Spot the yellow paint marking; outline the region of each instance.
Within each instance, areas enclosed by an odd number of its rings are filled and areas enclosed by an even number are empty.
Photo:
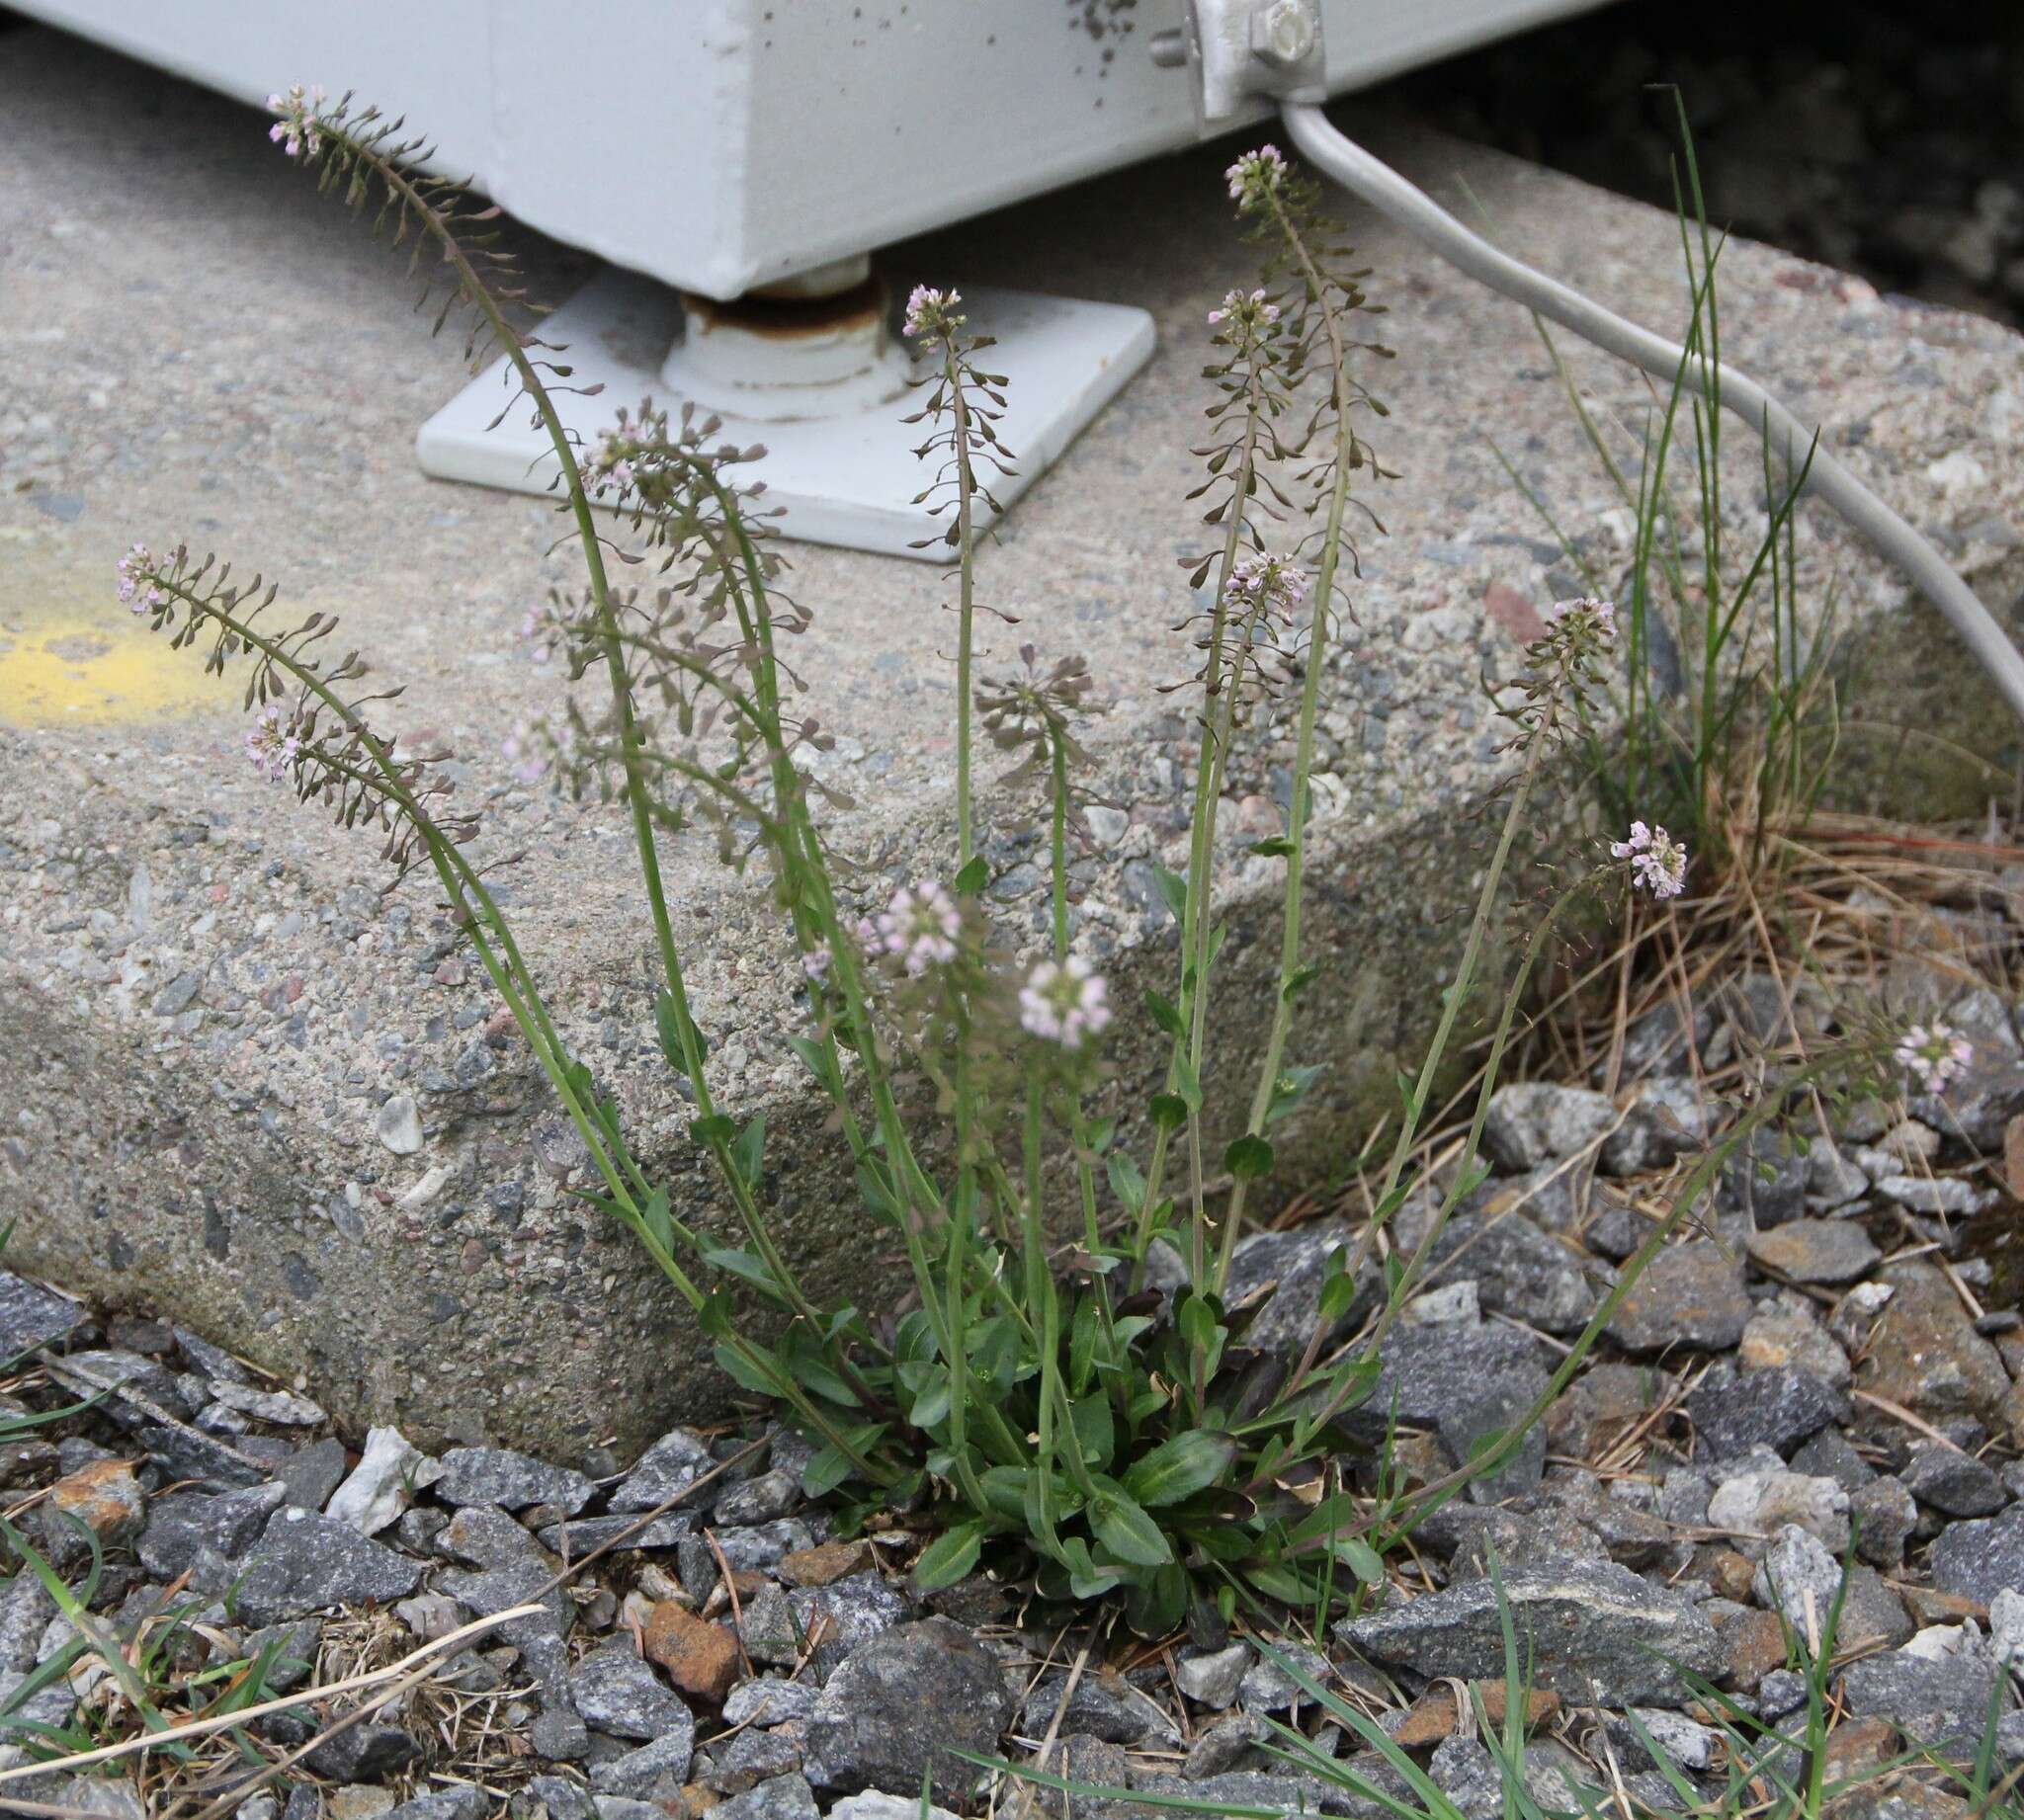
[[[0,723],[18,728],[107,724],[154,719],[208,709],[227,713],[238,704],[230,685],[205,675],[200,650],[170,651],[167,633],[156,634],[117,603],[89,613],[0,607]]]

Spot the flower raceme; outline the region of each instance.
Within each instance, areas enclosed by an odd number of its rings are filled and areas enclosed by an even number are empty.
[[[1965,1073],[1973,1058],[1973,1048],[1968,1039],[1937,1019],[1929,1025],[1908,1026],[1894,1052],[1896,1061],[1916,1079],[1928,1094],[1939,1094]]]
[[[118,598],[128,605],[134,614],[142,614],[165,604],[168,597],[150,578],[155,566],[155,558],[144,544],[136,542],[118,564],[119,581]]]
[[[909,887],[901,887],[876,921],[876,943],[884,952],[899,958],[908,975],[919,976],[934,964],[946,964],[956,958],[962,928],[961,912],[952,896],[940,883],[924,879]]]
[[[1654,827],[1639,820],[1632,823],[1628,839],[1610,845],[1614,858],[1630,861],[1634,884],[1645,887],[1655,899],[1665,899],[1678,895],[1683,889],[1688,858],[1685,847],[1672,839],[1662,825]]]
[[[929,338],[955,332],[963,326],[966,318],[955,309],[962,299],[960,291],[953,289],[943,290],[920,284],[909,294],[904,313],[902,331],[909,338]]]
[[[244,737],[245,752],[250,763],[271,781],[280,782],[300,751],[300,741],[294,729],[293,718],[279,703],[271,703],[262,708]]]
[[[1020,993],[1020,1021],[1026,1032],[1066,1048],[1079,1048],[1087,1036],[1100,1034],[1111,1020],[1106,983],[1078,956],[1071,955],[1060,961],[1043,960],[1034,967]]]
[[[1261,339],[1276,328],[1282,315],[1279,305],[1270,300],[1266,291],[1261,288],[1246,292],[1239,289],[1230,289],[1220,306],[1209,311],[1206,319],[1209,326],[1219,331],[1218,339],[1234,346]]]
[[[318,119],[326,100],[325,92],[319,87],[305,90],[302,84],[295,84],[285,93],[272,93],[267,99],[268,110],[279,117],[269,128],[269,137],[274,142],[283,145],[289,158],[301,159],[305,153],[312,162],[323,148]]]
[[[1250,213],[1263,207],[1267,199],[1280,188],[1288,169],[1284,156],[1269,142],[1241,156],[1228,167],[1225,174],[1229,197],[1237,205],[1240,213]]]

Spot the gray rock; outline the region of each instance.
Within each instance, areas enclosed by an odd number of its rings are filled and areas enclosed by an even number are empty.
[[[422,1795],[388,1809],[380,1820],[477,1820],[489,1810],[490,1800],[484,1791],[475,1785],[464,1783]]]
[[[328,1498],[328,1514],[370,1536],[395,1522],[407,1508],[413,1492],[432,1483],[440,1476],[441,1466],[421,1453],[396,1427],[377,1426],[370,1429],[360,1462]]]
[[[1380,1371],[1369,1398],[1344,1416],[1344,1427],[1375,1446],[1382,1441],[1394,1406],[1400,1424],[1437,1430],[1447,1418],[1461,1422],[1488,1397],[1501,1394],[1537,1396],[1549,1379],[1543,1347],[1532,1338],[1508,1326],[1485,1324],[1475,1328],[1461,1325],[1395,1328],[1383,1347]]]
[[[1821,1139],[1813,1145],[1808,1158],[1807,1192],[1809,1204],[1827,1210],[1843,1208],[1866,1194],[1869,1188],[1869,1177],[1835,1142]]]
[[[329,1419],[322,1408],[309,1399],[285,1390],[266,1390],[227,1381],[211,1385],[214,1402],[257,1421],[284,1427],[316,1427]]]
[[[1262,1716],[1280,1713],[1296,1705],[1310,1706],[1315,1703],[1297,1678],[1288,1672],[1288,1663],[1311,1685],[1327,1689],[1332,1670],[1326,1659],[1318,1653],[1299,1645],[1282,1645],[1265,1654],[1244,1676],[1239,1687],[1239,1701],[1245,1712]]]
[[[828,1820],[957,1820],[949,1810],[930,1805],[924,1817],[919,1795],[904,1797],[878,1790],[868,1790],[838,1799],[829,1809]]]
[[[1861,1226],[1853,1221],[1795,1218],[1771,1229],[1752,1233],[1745,1243],[1752,1258],[1762,1267],[1796,1282],[1838,1285],[1858,1280],[1877,1264],[1883,1254]]]
[[[1858,1563],[1849,1568],[1836,1640],[1837,1650],[1882,1646],[1895,1647],[1912,1639],[1915,1627],[1901,1599],[1873,1567]]]
[[[1996,1667],[1992,1657],[1977,1651],[1933,1658],[1902,1650],[1871,1656],[1851,1664],[1842,1675],[1841,1692],[1852,1716],[1883,1716],[1906,1729],[1904,1721],[1941,1714],[1953,1722],[1944,1729],[1956,1735],[1980,1735],[1995,1690]]]
[[[1221,1650],[1187,1654],[1175,1664],[1175,1681],[1183,1695],[1199,1704],[1223,1712],[1235,1703],[1240,1686],[1254,1659],[1252,1649],[1240,1642],[1233,1642]]]
[[[1458,1469],[1484,1457],[1525,1422],[1543,1386],[1533,1385],[1526,1376],[1514,1374],[1487,1382],[1480,1393],[1443,1412],[1437,1430],[1444,1453]],[[1477,1503],[1494,1503],[1530,1490],[1542,1482],[1549,1440],[1544,1422],[1532,1422],[1494,1471],[1485,1472],[1469,1483],[1469,1496]]]
[[[365,1537],[340,1521],[286,1506],[273,1515],[239,1582],[235,1608],[242,1618],[257,1625],[275,1623],[327,1607],[373,1600],[385,1606],[413,1591],[421,1577],[421,1564]]]
[[[345,1475],[346,1451],[342,1443],[333,1437],[299,1448],[277,1468],[277,1480],[285,1490],[287,1503],[311,1511],[322,1511]]]
[[[1416,1541],[1447,1559],[1450,1582],[1484,1577],[1494,1559],[1500,1570],[1516,1566],[1557,1566],[1568,1560],[1608,1561],[1611,1555],[1598,1534],[1557,1502],[1545,1502],[1543,1508],[1520,1510],[1511,1507],[1471,1505],[1453,1501],[1422,1521],[1415,1531]]]
[[[264,1654],[269,1660],[264,1685],[276,1695],[289,1693],[305,1684],[314,1672],[318,1658],[323,1627],[322,1618],[311,1616],[253,1630],[244,1637],[243,1652],[248,1661],[258,1661]]]
[[[801,1519],[784,1519],[768,1524],[715,1531],[715,1548],[701,1536],[684,1537],[677,1544],[678,1569],[684,1590],[697,1601],[706,1599],[718,1583],[718,1552],[732,1571],[764,1570],[774,1566],[786,1555],[814,1546],[814,1532]]]
[[[417,1764],[423,1751],[415,1738],[404,1727],[380,1719],[369,1719],[321,1742],[304,1757],[303,1763],[317,1775],[345,1783],[379,1782],[401,1774]],[[276,1716],[295,1718],[294,1713]]]
[[[790,1774],[759,1783],[746,1792],[719,1803],[710,1810],[723,1820],[821,1820],[809,1781],[801,1774]]]
[[[556,1555],[575,1560],[623,1536],[622,1551],[647,1551],[672,1549],[695,1532],[696,1519],[693,1513],[676,1511],[657,1518],[641,1527],[639,1514],[584,1518],[548,1525],[540,1531],[541,1542]]]
[[[799,1474],[774,1468],[732,1485],[723,1491],[715,1504],[714,1515],[717,1524],[737,1526],[762,1524],[785,1517],[803,1503]]]
[[[1947,1516],[1958,1518],[1981,1518],[1995,1515],[2009,1500],[1999,1476],[1983,1460],[1939,1443],[1916,1444],[1899,1478],[1915,1499]]]
[[[818,1702],[820,1690],[805,1682],[759,1677],[741,1684],[727,1696],[721,1712],[726,1726],[751,1726],[770,1727],[808,1717]]]
[[[615,1513],[638,1513],[658,1508],[714,1468],[716,1462],[705,1443],[685,1429],[675,1429],[653,1444],[610,1496],[609,1509]]]
[[[1970,1216],[1994,1203],[1994,1192],[1978,1189],[1967,1180],[1956,1177],[1897,1174],[1880,1178],[1874,1185],[1879,1194],[1915,1212],[1961,1218]]]
[[[1593,1312],[1600,1295],[1591,1276],[1599,1267],[1554,1239],[1523,1214],[1511,1212],[1497,1215],[1460,1213],[1453,1217],[1429,1250],[1429,1267],[1450,1278],[1464,1271],[1476,1281],[1479,1304],[1485,1312],[1500,1313],[1554,1335],[1579,1332]]]
[[[1712,1240],[1695,1240],[1668,1246],[1658,1252],[1622,1302],[1607,1331],[1624,1347],[1635,1352],[1657,1352],[1680,1348],[1729,1351],[1737,1344],[1754,1308],[1744,1289],[1740,1260],[1726,1256]]]
[[[1247,1302],[1269,1284],[1277,1284],[1243,1332],[1243,1343],[1269,1353],[1295,1352],[1306,1345],[1317,1319],[1320,1291],[1332,1253],[1354,1244],[1348,1226],[1340,1221],[1313,1222],[1283,1232],[1255,1232],[1240,1241],[1233,1255],[1226,1296],[1230,1305]],[[1379,1291],[1375,1282],[1360,1282],[1341,1321],[1331,1330],[1331,1336],[1351,1330],[1374,1308]]]
[[[736,1733],[709,1750],[692,1770],[692,1776],[714,1791],[725,1795],[739,1794],[773,1778],[801,1772],[803,1757],[799,1740],[788,1731],[750,1729]]]
[[[537,1504],[552,1505],[565,1517],[574,1516],[589,1499],[595,1487],[584,1475],[567,1468],[552,1466],[515,1450],[493,1448],[460,1448],[449,1450],[441,1459],[442,1473],[435,1486],[436,1497],[453,1506],[492,1505],[515,1511]]]
[[[524,1792],[546,1810],[547,1820],[593,1820],[597,1812],[590,1794],[581,1784],[564,1777],[546,1775],[530,1778]],[[516,1820],[521,1819],[516,1810]]]
[[[1902,1565],[1905,1547],[1917,1525],[1917,1509],[1910,1492],[1896,1478],[1879,1477],[1850,1494],[1850,1521],[1855,1532],[1857,1551],[1865,1561],[1889,1570]]]
[[[263,1531],[286,1498],[283,1486],[275,1482],[213,1496],[196,1492],[177,1492],[153,1501],[147,1525],[136,1546],[137,1557],[150,1574],[163,1581],[173,1580],[193,1564],[201,1547],[211,1547],[229,1560],[239,1558]]]
[[[2003,1591],[2024,1591],[2024,1502],[1991,1519],[1957,1522],[1948,1526],[1934,1542],[1928,1560],[1934,1586],[1944,1592],[1964,1595],[1986,1605]]]
[[[375,1129],[379,1141],[393,1154],[403,1156],[416,1154],[423,1148],[425,1137],[417,1106],[412,1095],[403,1093],[392,1097],[382,1104],[377,1116]]]
[[[1876,1480],[1878,1474],[1856,1448],[1838,1428],[1829,1427],[1821,1430],[1799,1448],[1791,1457],[1792,1469],[1812,1476],[1831,1478],[1852,1496]]]
[[[437,1538],[438,1548],[464,1563],[486,1568],[508,1568],[529,1560],[548,1565],[534,1536],[517,1521],[494,1506],[471,1506],[459,1510]]]
[[[1178,1748],[1181,1736],[1164,1708],[1113,1670],[1092,1666],[1078,1679],[1056,1728],[1055,1717],[1069,1674],[1064,1669],[1045,1675],[1029,1693],[1020,1717],[1021,1731],[1037,1738],[1051,1731],[1093,1737],[1107,1743],[1157,1748]]]
[[[1681,1670],[1712,1674],[1722,1658],[1712,1624],[1694,1606],[1614,1564],[1571,1562],[1557,1568],[1517,1567],[1502,1578],[1521,1651],[1532,1650],[1536,1685],[1586,1702],[1602,1692],[1613,1701],[1678,1706],[1692,1696]],[[1377,1661],[1428,1675],[1487,1679],[1502,1675],[1503,1633],[1494,1584],[1476,1580],[1336,1625],[1336,1637]]]
[[[1659,1169],[1706,1146],[1710,1129],[1706,1104],[1691,1078],[1669,1077],[1642,1082],[1620,1125],[1605,1139],[1599,1154],[1600,1167],[1607,1176],[1626,1177]]]
[[[1843,1575],[1839,1561],[1817,1537],[1796,1525],[1782,1527],[1757,1569],[1751,1587],[1758,1605],[1780,1612],[1799,1636],[1818,1635],[1825,1623]]]
[[[693,1718],[686,1725],[679,1723],[651,1743],[591,1768],[591,1784],[596,1793],[649,1800],[663,1780],[671,1791],[687,1780],[694,1754]]]
[[[575,1762],[583,1760],[589,1753],[591,1745],[590,1734],[582,1719],[561,1700],[551,1698],[535,1718],[528,1735],[537,1755],[549,1762]]]
[[[925,1777],[944,1795],[958,1794],[975,1779],[970,1765],[947,1754],[951,1747],[993,1753],[1013,1713],[1013,1700],[994,1658],[964,1628],[938,1616],[894,1628],[858,1649],[833,1672],[819,1704],[806,1722],[807,1776],[813,1785],[848,1793],[876,1786],[917,1788]]]
[[[1530,1170],[1542,1164],[1566,1158],[1599,1141],[1617,1120],[1616,1108],[1606,1096],[1591,1090],[1555,1083],[1509,1083],[1494,1090],[1483,1127],[1483,1150],[1503,1168],[1515,1172]]]
[[[1476,1737],[1457,1734],[1443,1741],[1434,1751],[1427,1770],[1430,1779],[1465,1820],[1500,1820],[1505,1811],[1504,1779],[1496,1761]]]
[[[1838,1553],[1849,1541],[1849,1494],[1832,1480],[1784,1471],[1745,1473],[1725,1481],[1710,1500],[1708,1524],[1738,1536],[1770,1535],[1789,1524],[1802,1528]]]
[[[6,1271],[0,1271],[0,1361],[11,1360],[34,1349],[59,1341],[85,1322],[86,1313],[77,1303],[41,1284]]]
[[[1760,1232],[1800,1217],[1804,1213],[1809,1171],[1808,1160],[1784,1133],[1759,1128],[1723,1165],[1713,1198],[1719,1211],[1739,1214]]]
[[[689,1709],[636,1652],[630,1636],[610,1641],[583,1658],[568,1678],[570,1701],[586,1724],[614,1736],[636,1741],[654,1740],[684,1728],[693,1741],[694,1725]]]
[[[911,1605],[874,1568],[824,1586],[797,1589],[788,1594],[788,1605],[803,1650],[812,1644],[808,1669],[821,1681],[847,1656],[863,1644],[916,1615]]]
[[[1860,1285],[1844,1298],[1836,1320],[1874,1298],[1864,1292],[1890,1289],[1868,1332],[1857,1375],[1858,1386],[1935,1421],[1970,1414],[1988,1424],[1997,1424],[2011,1387],[1995,1348],[1975,1331],[1952,1286],[1939,1271],[1919,1260],[1887,1268],[1882,1282]],[[1866,1329],[1867,1321],[1851,1320],[1850,1325]]]
[[[1717,1458],[1733,1457],[1756,1446],[1768,1447],[1784,1457],[1803,1442],[1834,1421],[1847,1419],[1849,1407],[1845,1399],[1809,1373],[1788,1366],[1742,1373],[1718,1365],[1684,1402],[1706,1452]]]
[[[1723,1745],[1722,1734],[1675,1711],[1651,1707],[1632,1707],[1624,1716],[1605,1715],[1605,1729],[1621,1760],[1631,1769],[1659,1768],[1640,1734],[1639,1727],[1674,1768],[1697,1772],[1712,1770],[1720,1763]]]

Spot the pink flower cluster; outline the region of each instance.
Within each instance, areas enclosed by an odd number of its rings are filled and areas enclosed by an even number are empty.
[[[895,892],[887,909],[877,916],[868,946],[899,958],[907,974],[919,976],[931,965],[947,963],[956,957],[962,928],[961,913],[953,898],[937,881],[923,880]]]
[[[1277,191],[1287,171],[1287,161],[1273,144],[1267,143],[1233,161],[1224,173],[1230,199],[1238,205],[1240,211],[1247,212],[1262,205],[1265,198]]]
[[[1237,611],[1259,610],[1265,618],[1291,620],[1303,609],[1308,594],[1307,577],[1287,558],[1255,552],[1240,558],[1232,567],[1226,591],[1226,602]]]
[[[1207,318],[1209,327],[1223,329],[1225,340],[1240,341],[1249,336],[1260,336],[1279,321],[1281,313],[1279,306],[1269,300],[1262,287],[1247,293],[1238,289],[1229,290],[1221,306],[1208,311]]]
[[[1611,843],[1612,856],[1630,861],[1634,883],[1644,886],[1656,900],[1676,896],[1683,890],[1688,859],[1686,848],[1672,839],[1662,826],[1652,827],[1638,819],[1632,823],[1628,840]]]
[[[1542,616],[1550,631],[1563,636],[1583,634],[1602,643],[1613,643],[1617,632],[1614,602],[1598,597],[1584,597],[1553,603]]]
[[[271,781],[281,781],[300,751],[300,743],[293,728],[293,719],[278,703],[271,703],[261,709],[244,738],[245,753],[250,763]]]
[[[606,430],[595,450],[587,455],[579,455],[579,461],[585,482],[595,485],[601,481],[609,481],[623,488],[631,487],[634,477],[632,462],[623,452],[630,437],[623,427],[614,427]]]
[[[119,583],[118,598],[128,604],[132,613],[141,614],[166,604],[169,596],[151,580],[156,560],[143,544],[136,542],[118,564]]]
[[[285,93],[272,93],[267,99],[268,110],[279,117],[270,127],[269,136],[272,141],[284,145],[288,157],[300,159],[304,153],[312,160],[320,153],[322,141],[318,119],[325,102],[325,92],[319,87],[307,91],[302,84],[295,84]]]
[[[925,337],[939,335],[960,328],[966,319],[955,311],[962,299],[960,291],[953,289],[944,290],[921,285],[914,288],[906,303],[902,328],[906,337]]]
[[[1087,1037],[1101,1034],[1112,1019],[1104,978],[1093,974],[1087,962],[1073,955],[1060,962],[1043,960],[1033,968],[1019,995],[1021,1026],[1034,1035],[1066,1048],[1079,1048]]]
[[[1973,1047],[1967,1038],[1936,1019],[1931,1025],[1910,1025],[1896,1047],[1895,1059],[1920,1083],[1926,1093],[1938,1095],[1965,1073],[1973,1058]]]

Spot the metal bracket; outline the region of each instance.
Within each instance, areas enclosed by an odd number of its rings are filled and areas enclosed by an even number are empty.
[[[1150,43],[1154,60],[1167,65],[1185,59],[1193,77],[1198,126],[1205,136],[1253,114],[1258,100],[1319,102],[1326,99],[1321,0],[1183,0],[1184,27],[1179,43],[1170,33],[1156,34]]]

